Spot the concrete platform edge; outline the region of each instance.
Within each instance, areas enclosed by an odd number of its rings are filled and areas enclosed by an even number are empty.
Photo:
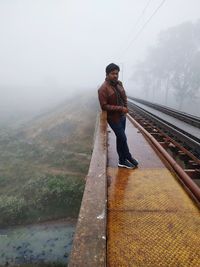
[[[91,161],[88,173],[83,197],[80,211],[75,234],[72,249],[68,266],[70,267],[75,266],[90,266],[94,267],[96,266],[100,267],[106,266],[106,239],[107,205],[107,177],[106,173],[107,157],[107,127],[106,112],[102,112],[98,117],[98,123],[97,125],[94,146]]]

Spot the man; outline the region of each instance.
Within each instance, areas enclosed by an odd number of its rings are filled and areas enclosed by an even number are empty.
[[[106,67],[106,77],[105,81],[101,86],[98,91],[99,100],[102,110],[107,111],[107,119],[108,123],[114,132],[116,136],[116,140],[117,152],[119,157],[119,161],[118,166],[130,169],[137,167],[138,163],[136,159],[133,158],[129,151],[127,143],[127,138],[125,133],[126,119],[126,113],[128,113],[127,102],[127,97],[124,89],[122,83],[118,79],[120,68],[116,64],[112,63]]]

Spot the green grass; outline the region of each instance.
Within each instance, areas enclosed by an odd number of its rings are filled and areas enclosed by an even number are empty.
[[[84,179],[87,174],[91,156],[93,143],[93,135],[96,117],[96,110],[97,106],[95,101],[90,99],[90,96],[85,96],[85,101],[83,97],[74,99],[45,114],[41,114],[36,117],[23,126],[15,127],[3,125],[0,129],[0,227],[11,225],[31,223],[48,220],[70,217],[77,217],[81,203],[84,187]]]
[[[42,221],[48,219],[55,219],[61,217],[73,217],[77,215],[80,207],[84,185],[83,179],[80,177],[65,175],[58,175],[44,174],[34,178],[30,179],[25,182],[18,191],[16,195],[10,196],[4,194],[0,196],[0,211],[1,215],[0,220],[0,226],[10,225],[23,224],[27,222],[29,223],[35,221]]]
[[[0,145],[0,226],[3,227],[9,225],[23,224],[67,217],[77,217],[78,215],[84,188],[84,179],[87,173],[90,161],[90,155],[91,145],[89,142],[81,144],[82,140],[74,146],[72,142],[70,145],[59,145],[43,147],[38,143],[30,144],[25,141],[10,138],[10,141],[3,142],[2,137]],[[56,175],[54,169],[58,172]]]

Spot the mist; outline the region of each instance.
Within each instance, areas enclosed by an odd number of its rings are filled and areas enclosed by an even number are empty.
[[[83,96],[89,90],[95,92],[100,84],[105,80],[105,66],[111,62],[119,64],[121,68],[120,77],[128,93],[132,95],[137,91],[137,96],[142,98],[142,92],[136,90],[133,74],[135,65],[147,57],[148,49],[156,44],[160,32],[172,27],[188,21],[195,23],[200,17],[200,2],[196,0],[166,0],[141,32],[144,25],[158,7],[162,1],[154,0],[150,1],[122,0],[99,1],[89,0],[82,1],[78,0],[73,1],[65,0],[0,0],[0,34],[1,38],[0,47],[0,108],[1,116],[17,112],[23,114],[36,113],[60,102],[78,93]]]
[[[15,264],[22,266],[67,266],[84,190],[94,146],[98,118],[97,113],[100,108],[98,101],[97,90],[104,81],[106,66],[112,62],[118,64],[121,70],[119,76],[128,95],[152,101],[188,112],[200,115],[200,74],[200,0],[53,0],[0,0],[0,171],[0,218],[1,242],[0,265],[9,266]],[[184,167],[197,168],[194,159],[190,161],[186,154],[179,153],[185,160]],[[177,151],[171,142],[168,146]]]

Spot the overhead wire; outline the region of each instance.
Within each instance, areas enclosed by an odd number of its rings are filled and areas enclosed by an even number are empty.
[[[134,26],[131,31],[136,28],[144,14],[149,5],[152,0],[149,0],[146,5],[142,11],[140,16],[138,18]]]
[[[143,31],[144,29],[151,20],[162,6],[166,0],[163,0],[159,5],[154,11],[152,14],[143,25],[139,31],[137,32],[128,45],[123,51],[121,54],[125,53],[130,47],[130,46],[134,44],[139,37]],[[150,0],[148,3],[149,5]]]
[[[141,19],[144,15],[145,12],[149,5],[152,0],[148,0],[147,4],[145,6],[139,16],[138,19],[137,19],[135,24],[129,32],[129,37],[134,30],[135,30],[139,23]],[[122,45],[120,50],[124,48],[123,47]]]

